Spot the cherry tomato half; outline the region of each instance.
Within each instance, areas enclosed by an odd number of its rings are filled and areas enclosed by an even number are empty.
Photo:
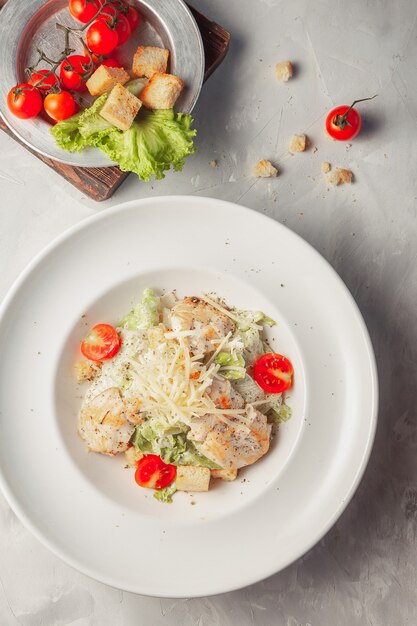
[[[83,23],[87,23],[95,17],[99,10],[102,4],[101,0],[70,0],[69,5],[69,9],[72,16],[79,21]]]
[[[113,358],[119,350],[121,343],[120,338],[115,328],[108,324],[96,324],[90,331],[81,344],[81,351],[86,358],[93,361],[100,361]]]
[[[138,485],[145,488],[160,490],[170,485],[175,480],[176,474],[176,466],[164,463],[159,456],[150,454],[143,457],[139,460],[135,474],[135,479]]]
[[[128,21],[126,17],[120,12],[115,23],[115,30],[118,36],[118,44],[116,45],[121,45],[126,42],[129,38],[131,34],[131,29]],[[98,19],[106,21],[108,24],[112,24],[114,17],[106,14],[101,14]],[[109,7],[106,8],[112,8],[110,5]]]
[[[292,364],[285,356],[274,353],[269,353],[261,356],[255,363],[253,367],[254,373],[254,378],[256,382],[262,389],[268,393],[280,393],[288,389],[292,386],[293,370]]]
[[[38,89],[28,83],[21,83],[12,88],[9,92],[7,98],[8,107],[15,116],[22,119],[28,119],[38,115],[42,108],[42,98]]]
[[[47,95],[44,101],[44,107],[45,111],[49,117],[56,121],[62,121],[69,118],[77,112],[77,105],[72,94],[66,91],[62,91],[58,93],[51,93]]]
[[[67,57],[62,63],[60,67],[60,77],[62,85],[67,89],[75,91],[82,91],[86,89],[86,82],[94,69],[92,63],[86,56],[78,55],[72,55]]]
[[[30,78],[29,83],[34,86],[42,92],[46,92],[56,85],[57,81],[57,77],[54,73],[50,73],[50,70],[42,69],[32,73]]]
[[[326,129],[329,135],[334,139],[342,141],[346,141],[354,138],[360,131],[362,123],[360,114],[357,110],[346,105],[342,105],[335,108],[329,113],[326,119]]]
[[[131,30],[132,32],[136,29],[139,24],[141,20],[141,16],[137,9],[129,5],[128,8],[128,12],[126,15],[126,17],[130,25]]]
[[[103,19],[99,19],[91,24],[87,31],[87,44],[90,51],[98,55],[104,54],[106,55],[111,53],[115,49],[118,44],[119,39],[116,30],[110,27],[108,23]]]

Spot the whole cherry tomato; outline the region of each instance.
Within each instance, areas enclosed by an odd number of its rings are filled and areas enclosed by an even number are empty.
[[[121,45],[126,42],[129,38],[131,34],[131,29],[129,23],[127,19],[123,14],[119,12],[118,16],[114,17],[110,15],[104,13],[100,15],[98,19],[101,19],[105,21],[112,27],[113,23],[115,29],[118,36],[118,44],[116,45]],[[111,6],[105,8],[112,8]]]
[[[102,4],[101,0],[70,0],[69,5],[69,9],[72,16],[79,21],[83,23],[87,23],[95,17],[99,10]]]
[[[130,25],[132,33],[135,29],[136,29],[139,24],[141,20],[141,16],[137,9],[129,5],[128,8],[128,12],[126,15],[126,17]]]
[[[119,38],[115,28],[110,27],[106,20],[99,19],[91,24],[87,31],[87,43],[89,50],[95,54],[100,55],[104,54],[105,55],[109,54],[117,47]]]
[[[72,55],[67,57],[62,63],[60,67],[60,77],[62,85],[67,89],[75,91],[82,91],[86,89],[86,82],[91,74],[93,69],[93,63],[86,56],[78,55]]]
[[[108,67],[110,67],[119,68],[123,66],[121,64],[116,58],[112,57],[107,57],[109,58],[103,60],[99,65],[104,65]]]
[[[48,91],[57,84],[57,78],[55,74],[46,69],[41,69],[32,73],[30,78],[29,83],[34,86],[42,92],[46,92]]]
[[[7,98],[8,107],[15,116],[21,119],[27,119],[32,118],[38,115],[42,108],[42,98],[39,90],[29,83],[21,83],[12,88],[9,92]]]
[[[44,107],[45,111],[49,117],[56,121],[61,121],[70,117],[76,113],[78,108],[73,96],[68,91],[62,91],[58,93],[51,93],[47,95],[44,101]]]
[[[330,111],[326,119],[326,129],[328,133],[334,140],[347,141],[357,136],[361,129],[362,123],[360,113],[354,108],[354,104],[375,98],[376,96],[371,97],[354,101],[351,106],[343,105],[337,107]]]

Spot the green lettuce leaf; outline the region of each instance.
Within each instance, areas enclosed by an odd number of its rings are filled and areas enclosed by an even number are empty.
[[[79,129],[79,123],[82,113],[79,113],[57,124],[51,128],[51,132],[58,146],[67,151],[72,152],[81,152],[88,145],[82,136]]]
[[[137,426],[133,436],[132,441],[137,450],[145,454],[155,454],[161,457],[164,462],[176,465],[193,465],[207,467],[210,469],[221,469],[219,466],[207,458],[199,452],[193,442],[187,439],[186,434],[188,427],[184,425],[177,427],[166,429],[158,422],[156,418],[150,418]],[[178,432],[182,428],[183,432]],[[171,432],[176,429],[177,432]]]
[[[121,131],[102,118],[99,113],[109,94],[103,94],[85,111],[55,125],[51,131],[59,146],[68,151],[81,151],[84,147],[92,146],[101,150],[124,171],[131,171],[136,173],[140,179],[147,181],[153,176],[157,179],[164,178],[164,172],[172,167],[177,171],[182,169],[186,157],[196,151],[193,141],[196,131],[191,129],[192,116],[182,113],[175,113],[173,109],[159,110],[147,110],[143,106],[129,131]]]
[[[153,497],[159,501],[166,503],[172,503],[173,501],[173,495],[177,490],[175,482],[175,480],[172,484],[165,488],[154,492]]]
[[[281,405],[277,405],[273,406],[268,415],[269,420],[277,424],[288,421],[292,415],[292,409],[288,405],[283,402]]]
[[[243,379],[246,375],[245,362],[244,358],[240,355],[234,356],[230,353],[222,351],[217,355],[215,359],[215,363],[221,365],[219,372],[223,377],[232,380]]]
[[[121,326],[130,330],[147,329],[157,325],[159,322],[159,307],[160,299],[151,288],[147,288],[143,291],[141,302],[121,320],[120,325]]]
[[[249,322],[250,323],[265,325],[272,327],[272,326],[276,325],[276,321],[266,315],[261,311],[252,311],[240,310],[236,312],[240,318]],[[242,326],[242,330],[245,330],[244,323]]]

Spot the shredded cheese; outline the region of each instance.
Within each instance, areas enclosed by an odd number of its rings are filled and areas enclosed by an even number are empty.
[[[263,328],[261,325],[257,324],[239,316],[235,314],[231,311],[222,306],[217,302],[209,297],[207,294],[203,294],[201,298],[203,300],[208,304],[222,313],[227,316],[240,326],[250,327],[258,330],[262,330]]]

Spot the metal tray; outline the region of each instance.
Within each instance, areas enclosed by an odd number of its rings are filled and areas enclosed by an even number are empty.
[[[87,167],[104,167],[112,165],[106,155],[95,149],[88,149],[79,154],[65,152],[56,145],[50,131],[50,124],[40,117],[28,120],[21,120],[10,113],[6,101],[8,90],[18,82],[26,82],[25,68],[37,58],[36,48],[40,47],[53,58],[57,51],[63,48],[63,33],[54,27],[57,21],[66,25],[76,25],[69,12],[67,0],[9,0],[0,13],[0,57],[2,64],[0,83],[0,114],[7,125],[17,137],[35,151],[57,161],[76,166]],[[170,71],[180,76],[187,85],[177,102],[176,109],[189,113],[193,109],[201,89],[204,75],[204,51],[199,29],[187,6],[180,0],[135,0],[134,4],[142,15],[142,22],[131,38],[117,50],[117,57],[126,69],[131,67],[133,55],[138,45],[159,45],[170,49]],[[77,51],[81,51],[83,46],[74,39],[70,42]]]

